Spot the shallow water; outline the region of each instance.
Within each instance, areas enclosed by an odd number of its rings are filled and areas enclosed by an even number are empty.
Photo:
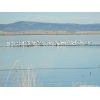
[[[45,46],[46,47],[37,46],[35,47],[0,47],[0,82],[0,86],[78,86],[85,85],[96,86],[100,86],[100,80],[99,76],[100,70],[100,47],[98,46],[65,46],[57,47],[49,46],[51,47]],[[7,41],[31,40],[39,40],[43,41],[52,40],[73,40],[92,41],[100,41],[100,35],[61,35],[55,36],[57,35],[53,35],[47,36],[49,35],[44,35],[40,36],[40,35],[20,36],[16,35],[18,36],[0,36],[0,44],[4,45],[6,42]],[[3,70],[5,69],[14,69],[12,70]],[[19,70],[22,69],[24,70]],[[28,69],[30,70],[25,70]]]

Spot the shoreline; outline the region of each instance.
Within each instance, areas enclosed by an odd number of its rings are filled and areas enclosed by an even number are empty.
[[[31,32],[0,32],[0,36],[11,35],[100,35],[100,31],[85,31],[75,32],[61,31],[33,31]]]

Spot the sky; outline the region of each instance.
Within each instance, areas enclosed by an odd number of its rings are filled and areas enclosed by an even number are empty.
[[[0,12],[0,24],[5,24],[12,23],[20,21],[29,21],[38,22],[42,22],[57,23],[69,23],[84,24],[89,24],[100,23],[100,12]]]

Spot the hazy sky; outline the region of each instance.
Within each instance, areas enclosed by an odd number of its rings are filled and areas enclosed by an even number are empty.
[[[100,23],[100,13],[98,12],[43,12],[45,13],[41,12],[0,12],[0,24],[9,23],[11,23],[19,21],[29,21],[42,22],[61,23],[73,23],[86,24],[84,23],[88,24],[95,23]]]

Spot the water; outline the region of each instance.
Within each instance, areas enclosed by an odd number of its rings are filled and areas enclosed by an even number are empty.
[[[98,46],[60,46],[62,47],[47,46],[45,47],[38,46],[34,47],[0,47],[0,86],[84,86],[82,85],[89,86],[100,86],[100,80],[99,76],[100,70],[100,47]],[[0,36],[0,44],[5,44],[6,41],[33,40],[49,41],[60,40],[74,40],[91,41],[100,42],[100,35],[53,35],[47,36],[49,35],[30,35],[20,36],[16,35],[18,36]],[[12,70],[3,70],[5,69],[14,69]],[[85,69],[85,68],[89,68],[90,69]],[[19,70],[19,69],[23,69],[24,70]],[[30,70],[25,70],[28,69]]]

